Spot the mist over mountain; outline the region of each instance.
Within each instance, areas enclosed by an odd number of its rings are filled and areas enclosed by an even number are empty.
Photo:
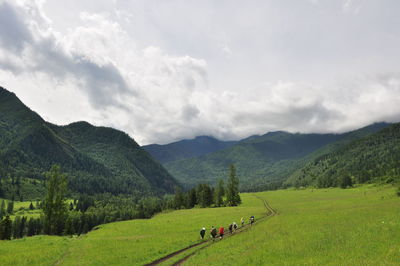
[[[304,167],[307,163],[324,154],[331,152],[356,140],[377,132],[391,124],[386,123],[376,123],[371,125],[351,132],[340,134],[310,134],[290,133],[282,131],[270,132],[261,136],[255,135],[234,143],[225,148],[201,155],[188,158],[184,158],[188,150],[183,150],[181,154],[175,149],[170,149],[178,144],[175,143],[152,146],[152,154],[164,154],[167,158],[162,163],[171,174],[188,187],[194,186],[195,184],[204,182],[214,184],[218,178],[225,179],[228,175],[228,169],[230,164],[235,164],[238,170],[238,174],[241,179],[241,190],[256,190],[271,189],[279,187],[298,169]],[[190,149],[190,141],[186,141],[186,148]],[[168,157],[170,150],[174,157]],[[192,142],[196,142],[195,138]]]

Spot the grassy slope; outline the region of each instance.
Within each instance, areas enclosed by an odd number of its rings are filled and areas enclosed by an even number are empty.
[[[279,211],[279,215],[259,223],[247,232],[240,234],[217,243],[210,248],[204,249],[187,261],[187,265],[246,265],[285,264],[290,265],[309,264],[326,265],[395,265],[400,259],[400,230],[400,199],[394,195],[394,187],[383,187],[363,186],[353,189],[289,190],[257,193],[256,195],[267,199],[272,206]],[[158,215],[151,220],[135,220],[108,224],[79,238],[40,236],[11,241],[0,241],[0,265],[51,265],[57,262],[63,265],[141,265],[198,241],[198,231],[203,225],[208,228],[212,225],[227,225],[234,220],[238,221],[242,215],[246,217],[253,214],[258,218],[264,211],[262,203],[251,194],[242,194],[244,205],[234,208],[224,208],[181,210]]]
[[[279,215],[252,228],[249,233],[239,235],[216,244],[210,249],[202,250],[199,254],[192,257],[187,261],[187,265],[263,265],[267,264],[282,265],[328,265],[397,265],[400,260],[400,233],[398,229],[400,225],[400,199],[394,195],[394,187],[364,187],[344,190],[338,189],[287,191],[279,191],[258,193],[261,197],[265,198],[279,211]],[[220,255],[224,253],[222,261]]]
[[[203,209],[180,210],[158,215],[150,220],[134,220],[107,224],[102,226],[98,229],[78,238],[54,237],[43,236],[27,238],[13,241],[0,241],[0,265],[39,265],[50,265],[57,261],[65,265],[107,265],[111,264],[128,265],[141,265],[199,241],[199,229],[204,226],[208,230],[212,225],[217,226],[223,225],[227,226],[234,221],[238,222],[242,216],[247,217],[254,215],[259,218],[265,211],[261,201],[249,194],[242,195],[244,203],[240,207]],[[48,257],[44,258],[42,253],[37,259],[35,255],[51,245],[53,251],[46,252]],[[14,254],[15,250],[22,251],[19,256],[5,254]]]

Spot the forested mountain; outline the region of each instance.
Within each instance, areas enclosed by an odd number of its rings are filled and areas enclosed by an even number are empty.
[[[320,187],[328,187],[341,185],[342,179],[350,177],[351,181],[356,183],[375,182],[392,182],[395,180],[400,181],[400,124],[394,124],[376,133],[356,140],[346,145],[344,145],[332,152],[320,156],[297,171],[289,178],[288,183],[295,186],[301,186],[314,185]]]
[[[142,147],[147,151],[156,159],[160,162],[163,163],[199,156],[214,152],[231,146],[238,142],[234,141],[221,141],[209,136],[199,136],[193,139],[184,140],[164,145],[153,144],[144,146]]]
[[[257,190],[272,189],[282,185],[283,182],[298,169],[302,167],[308,162],[322,155],[330,152],[354,140],[378,131],[388,126],[386,123],[378,123],[352,132],[341,134],[294,134],[286,132],[273,132],[260,136],[253,136],[239,142],[232,146],[216,152],[188,159],[173,161],[164,164],[167,170],[180,181],[187,186],[192,186],[197,183],[204,182],[215,183],[216,179],[226,177],[229,165],[233,163],[237,166],[239,176],[242,190]]]
[[[46,122],[37,114],[24,105],[14,94],[0,87],[0,193],[7,198],[12,196],[29,198],[38,197],[43,193],[43,172],[48,171],[53,164],[60,164],[63,170],[68,174],[71,191],[92,194],[108,192],[115,194],[144,194],[173,192],[173,187],[179,183],[156,161],[131,138],[127,134],[111,128],[101,127],[95,127],[85,122],[74,123],[67,126],[59,126]]]

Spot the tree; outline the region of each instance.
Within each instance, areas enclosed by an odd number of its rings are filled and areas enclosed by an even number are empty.
[[[44,232],[51,235],[53,234],[60,235],[63,233],[64,225],[67,212],[67,204],[65,198],[67,191],[67,180],[65,175],[61,173],[60,166],[55,165],[46,173],[47,183],[47,193],[45,199],[43,203],[43,210],[45,218],[44,223]]]
[[[180,187],[176,187],[175,190],[174,204],[176,209],[180,209],[181,207],[185,205],[184,202],[184,197],[182,191]]]
[[[36,225],[35,223],[35,219],[31,217],[28,222],[27,227],[27,236],[31,236],[35,235],[35,229]]]
[[[3,217],[4,216],[6,215],[5,202],[3,199],[0,206],[0,222]]]
[[[351,177],[347,174],[346,174],[340,179],[339,183],[340,181],[340,187],[344,189],[348,187],[351,187],[353,184]]]
[[[21,219],[21,217],[20,216],[16,216],[12,224],[12,234],[14,239],[20,238],[21,237],[19,233],[20,233]]]
[[[32,202],[30,202],[29,208],[30,210],[34,210],[34,207]]]
[[[4,189],[3,191],[2,181],[0,177],[0,197],[3,197],[4,195]]]
[[[7,212],[8,214],[12,214],[13,212],[14,206],[14,202],[12,201],[8,201],[7,208]]]
[[[203,208],[210,206],[213,202],[213,195],[211,187],[207,184],[199,184],[197,188],[197,197],[199,205]]]
[[[239,195],[239,180],[236,176],[236,169],[234,165],[230,165],[230,174],[228,179],[226,195],[227,197],[227,202],[228,206],[236,206],[241,203],[241,199]]]
[[[197,201],[196,190],[197,189],[193,188],[187,192],[187,202],[186,207],[188,208],[192,208],[196,205]]]
[[[5,219],[0,222],[0,240],[11,240],[12,230],[12,222],[8,214]]]
[[[217,186],[215,190],[215,204],[218,208],[219,207],[223,205],[223,197],[225,196],[225,192],[224,183],[222,179],[221,178],[218,182]]]

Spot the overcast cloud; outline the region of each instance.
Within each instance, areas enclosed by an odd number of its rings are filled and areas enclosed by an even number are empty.
[[[307,0],[243,1],[227,0],[111,1],[0,0],[0,85],[14,92],[30,107],[51,123],[64,124],[84,120],[96,125],[111,126],[125,131],[141,144],[164,143],[200,135],[210,135],[222,139],[237,139],[276,130],[285,130],[293,132],[343,132],[381,121],[400,122],[400,2],[395,0]]]

